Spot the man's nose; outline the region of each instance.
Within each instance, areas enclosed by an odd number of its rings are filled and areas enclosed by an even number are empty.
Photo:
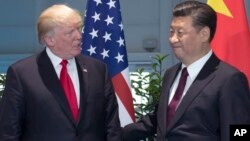
[[[82,38],[82,34],[81,30],[76,30],[75,34],[77,38],[77,39],[81,39]]]
[[[169,37],[169,42],[172,43],[178,42],[179,40],[178,36],[175,34],[173,34],[173,35]]]

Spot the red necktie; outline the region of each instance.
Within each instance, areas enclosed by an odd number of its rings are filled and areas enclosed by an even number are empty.
[[[174,116],[177,106],[179,103],[183,93],[185,87],[188,74],[187,69],[186,67],[182,69],[181,77],[180,78],[179,83],[174,96],[167,108],[167,123],[165,124],[169,125],[171,121]]]
[[[78,106],[76,96],[75,90],[71,79],[67,71],[67,65],[68,61],[66,60],[62,60],[62,62],[60,63],[62,66],[61,72],[60,75],[60,79],[61,85],[62,85],[65,92],[65,95],[68,101],[73,117],[75,121],[77,121],[78,115]]]

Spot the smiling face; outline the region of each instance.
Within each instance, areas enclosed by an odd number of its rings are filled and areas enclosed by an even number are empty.
[[[207,27],[199,28],[195,28],[193,25],[191,16],[181,16],[179,17],[174,17],[171,23],[169,39],[170,46],[171,46],[175,55],[180,61],[186,65],[189,65],[203,56],[207,53],[208,53],[210,49],[209,42],[209,28]]]

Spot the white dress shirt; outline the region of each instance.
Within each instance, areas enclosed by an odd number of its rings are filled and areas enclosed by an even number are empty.
[[[73,59],[66,60],[68,61],[67,68],[68,74],[69,74],[71,79],[73,83],[76,94],[77,101],[78,107],[79,109],[80,95],[79,78],[77,69],[76,65],[75,58],[71,58]],[[59,63],[61,63],[62,59],[52,53],[52,51],[47,47],[46,46],[46,51],[52,63],[58,77],[60,80],[60,74],[62,67],[63,66]]]
[[[212,54],[212,53],[211,49],[207,54],[193,63],[188,66],[187,69],[189,75],[188,75],[186,83],[182,96],[182,98],[181,98],[179,103],[180,103],[182,99],[186,94],[187,91],[193,82],[194,81],[201,70]],[[178,85],[181,73],[182,72],[180,70],[177,76],[174,81],[173,85],[171,87],[170,91],[170,95],[168,103],[169,105],[174,95]],[[181,70],[185,67],[187,67],[183,64],[182,63],[182,68]]]

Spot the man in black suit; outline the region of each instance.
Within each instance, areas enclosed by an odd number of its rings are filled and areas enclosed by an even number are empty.
[[[216,12],[207,4],[196,1],[186,1],[177,5],[173,11],[173,18],[171,24],[169,41],[174,53],[181,62],[167,70],[163,79],[160,101],[154,113],[148,114],[136,123],[128,125],[123,129],[123,136],[125,141],[136,141],[156,134],[157,141],[229,141],[229,128],[230,124],[250,124],[250,94],[247,80],[245,75],[235,68],[217,58],[215,54],[211,51],[210,43],[214,36],[216,28]],[[185,75],[181,76],[182,71]]]
[[[0,140],[3,141],[117,141],[121,140],[120,131],[120,122],[118,116],[118,105],[111,81],[108,75],[108,71],[106,65],[94,59],[81,55],[81,47],[82,35],[81,30],[83,21],[79,12],[63,4],[59,4],[50,7],[43,11],[38,20],[37,25],[38,36],[40,43],[47,47],[41,53],[21,60],[9,67],[7,74],[6,86],[4,92],[0,105]],[[70,91],[68,94],[62,79],[67,76],[67,82]],[[62,68],[64,68],[65,75],[62,77]],[[63,67],[62,60],[68,64]],[[71,96],[71,100],[67,99]]]

